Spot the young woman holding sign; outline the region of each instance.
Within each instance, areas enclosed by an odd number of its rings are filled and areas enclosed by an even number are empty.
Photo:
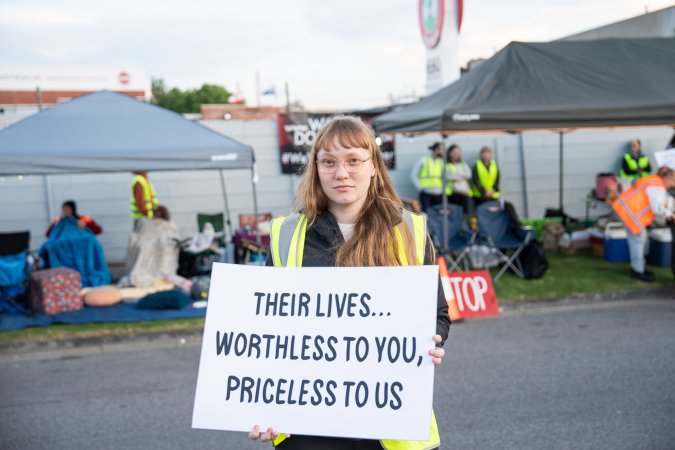
[[[316,136],[304,175],[299,186],[296,202],[297,210],[301,213],[274,220],[271,232],[271,253],[266,265],[283,266],[389,266],[435,264],[433,247],[427,234],[425,221],[423,217],[405,210],[392,184],[371,129],[358,118],[349,116],[336,116],[328,120]],[[284,435],[271,428],[261,431],[257,424],[249,435],[251,440],[273,441],[275,446],[284,449],[374,449],[419,450],[436,448],[440,443],[436,422],[432,416],[431,440],[427,442],[388,441]],[[434,364],[440,364],[445,352],[441,347],[447,336],[450,323],[445,299],[439,280],[436,334],[433,339],[437,346],[428,352]]]

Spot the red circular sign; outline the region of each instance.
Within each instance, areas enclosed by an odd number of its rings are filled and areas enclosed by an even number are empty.
[[[118,78],[119,83],[123,85],[127,85],[129,83],[130,79],[130,75],[125,71],[123,71],[119,73]]]
[[[432,49],[438,45],[442,32],[445,12],[444,7],[445,0],[419,0],[418,6],[419,24],[423,40],[427,48]]]

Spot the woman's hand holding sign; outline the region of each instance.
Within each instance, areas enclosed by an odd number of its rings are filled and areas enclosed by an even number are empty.
[[[437,347],[429,351],[429,355],[432,356],[432,360],[433,364],[438,365],[442,363],[442,358],[445,354],[445,350],[441,347]],[[440,335],[436,334],[433,339],[436,344],[440,344],[442,342],[442,338]]]
[[[273,441],[277,437],[279,433],[275,431],[270,427],[265,431],[261,433],[259,425],[255,425],[252,430],[249,434],[249,439],[254,440],[258,440],[261,442],[266,442]],[[290,437],[290,434],[286,434],[287,437]]]

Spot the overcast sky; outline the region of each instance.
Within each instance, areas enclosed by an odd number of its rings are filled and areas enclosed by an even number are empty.
[[[142,67],[150,77],[163,78],[169,87],[194,88],[206,82],[220,84],[232,91],[240,90],[249,104],[255,104],[256,71],[260,73],[261,89],[273,84],[283,94],[283,82],[288,82],[292,98],[313,109],[364,108],[388,104],[391,95],[423,94],[425,79],[425,51],[418,28],[417,0],[288,0],[284,1],[262,0],[120,0],[104,2],[87,0],[0,0],[0,65]],[[547,41],[617,21],[672,5],[674,1],[616,0],[464,0],[464,16],[459,43],[459,57],[462,64],[471,59],[490,56],[511,41]],[[264,102],[275,103],[274,97],[263,97]],[[282,103],[283,95],[278,95],[276,102]]]

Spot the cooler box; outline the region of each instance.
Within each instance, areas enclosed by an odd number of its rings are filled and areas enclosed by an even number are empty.
[[[603,255],[605,260],[609,262],[629,262],[630,258],[627,241],[627,232],[621,223],[611,222],[606,225],[603,247]]]
[[[648,261],[651,265],[663,267],[671,267],[672,247],[672,234],[670,228],[657,228],[659,229],[654,229],[649,232],[649,250]]]
[[[29,297],[32,305],[35,311],[48,315],[52,315],[64,312],[81,310],[83,307],[83,301],[80,296],[81,286],[81,278],[78,272],[68,268],[62,267],[50,269],[33,271],[30,276],[29,293]]]

